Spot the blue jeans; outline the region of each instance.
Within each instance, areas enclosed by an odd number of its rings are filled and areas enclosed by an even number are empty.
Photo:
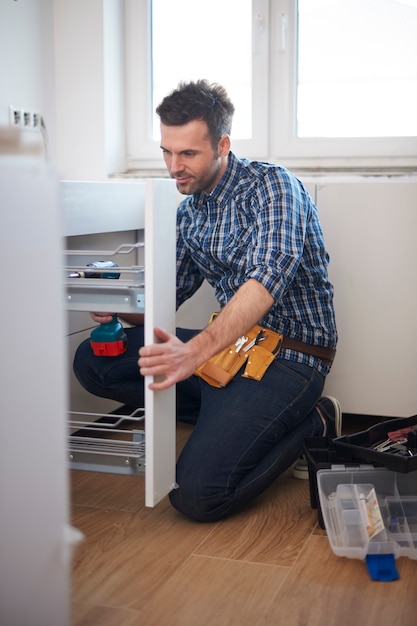
[[[304,438],[323,434],[323,422],[314,407],[323,390],[324,376],[311,367],[276,358],[260,381],[244,378],[239,374],[223,389],[212,387],[195,375],[177,384],[177,415],[179,419],[196,424],[177,462],[177,487],[169,495],[173,506],[185,515],[199,521],[210,522],[217,521],[239,510],[261,493],[301,455]],[[143,343],[143,328],[126,329],[128,337],[128,351],[119,357],[94,357],[87,340],[80,345],[75,356],[74,371],[81,384],[93,394],[109,398],[133,407],[143,407],[143,381],[138,370],[138,349]],[[177,336],[185,342],[199,331],[177,329]]]

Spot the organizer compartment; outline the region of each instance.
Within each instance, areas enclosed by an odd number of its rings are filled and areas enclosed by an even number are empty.
[[[398,481],[400,475],[385,468],[360,469],[342,469],[320,470],[316,473],[319,497],[324,523],[332,550],[339,556],[363,559],[370,554],[393,554],[395,558],[405,556],[417,559],[417,497],[409,493],[415,489],[415,479],[413,474],[402,475]]]

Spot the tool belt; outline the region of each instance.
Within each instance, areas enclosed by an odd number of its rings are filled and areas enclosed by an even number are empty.
[[[245,335],[229,346],[212,357],[198,368],[194,373],[202,378],[211,385],[217,387],[225,387],[245,364],[243,376],[260,380],[278,353],[282,344],[283,335],[255,324]]]
[[[220,388],[225,387],[244,366],[243,377],[261,380],[270,365],[282,349],[290,349],[315,356],[331,365],[335,354],[335,349],[305,343],[286,337],[282,334],[256,324],[242,337],[212,357],[198,368],[194,373],[205,380],[208,384]]]
[[[336,354],[336,349],[334,348],[327,347],[310,344],[307,344],[303,342],[289,338],[290,337],[284,337],[281,349],[289,349],[300,352],[308,354],[316,357],[322,360],[331,366],[333,362],[334,358]]]

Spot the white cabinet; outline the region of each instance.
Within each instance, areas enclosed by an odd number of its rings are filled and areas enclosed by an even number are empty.
[[[335,288],[335,304],[339,337],[339,343],[336,358],[326,383],[326,393],[336,396],[341,402],[344,412],[351,413],[399,417],[407,417],[417,413],[417,254],[416,243],[417,221],[417,180],[400,178],[363,178],[359,179],[318,182],[316,199],[330,257],[329,274]]]
[[[143,226],[142,218],[138,216],[138,209],[136,205],[136,222],[133,221],[133,214],[126,219],[124,214],[116,223],[114,217],[110,222],[104,208],[101,212],[101,202],[92,191],[86,193],[84,201],[82,191],[95,187],[94,183],[73,184],[78,189],[72,189],[70,184],[66,183],[62,188],[69,191],[69,195],[64,195],[67,209],[69,201],[74,204],[74,211],[68,211],[65,226],[67,232],[79,232],[85,229],[96,231],[100,228],[114,228],[118,225],[119,229],[108,232],[97,232],[87,235],[73,235],[66,237],[65,246],[67,250],[81,250],[85,249],[106,250],[114,250],[124,243],[134,244],[138,239],[138,230],[120,230],[121,223],[125,227]],[[82,340],[89,337],[92,329],[96,326],[88,312],[69,310],[67,314],[67,328],[70,370],[69,375],[69,407],[72,412],[100,412],[105,414],[115,409],[120,405],[112,400],[98,398],[88,393],[79,383],[72,370],[73,357],[78,346]],[[128,255],[116,255],[111,259],[118,264],[134,264],[138,258],[132,253]],[[71,257],[71,264],[87,263],[97,259],[85,255]],[[109,206],[115,192],[103,194],[105,198],[104,202]],[[128,200],[129,213],[133,213],[132,200]],[[141,199],[143,190],[139,188],[137,196]],[[123,193],[116,205],[123,204]],[[77,421],[76,414],[73,414],[74,421]],[[143,229],[139,234],[143,239]],[[144,194],[142,202],[144,207]],[[136,199],[137,206],[140,201]],[[86,220],[82,219],[84,213]],[[85,418],[80,415],[80,420]],[[94,210],[90,210],[89,204]]]
[[[26,624],[33,626],[69,626],[69,549],[65,541],[69,528],[66,444],[66,413],[67,407],[65,325],[64,321],[61,240],[61,221],[57,181],[53,172],[39,160],[20,157],[0,157],[0,184],[2,215],[2,226],[0,230],[0,249],[2,274],[1,341],[0,501],[1,507],[0,562],[1,566],[0,605],[1,623],[8,626],[20,626]]]
[[[130,239],[124,242],[128,251],[132,245],[131,237],[142,231],[143,241],[137,242],[138,247],[134,249],[139,254],[134,263],[138,268],[143,261],[144,279],[122,280],[123,266],[120,280],[99,281],[75,279],[71,286],[67,280],[66,306],[71,312],[90,311],[145,312],[145,343],[154,343],[154,327],[158,326],[175,333],[175,229],[178,194],[174,181],[167,179],[151,179],[143,181],[86,183],[66,180],[61,186],[65,210],[65,231],[71,248],[85,238],[88,244],[85,249],[72,250],[72,256],[78,258],[90,256],[90,260],[119,260],[113,253],[117,247],[97,250],[94,244],[99,234],[101,243],[108,235],[114,241],[120,237]],[[148,387],[151,380],[145,378],[145,464],[146,506],[154,506],[175,486],[175,388],[157,392],[150,391]],[[142,444],[141,434],[135,431],[130,446],[117,440],[107,441],[105,454],[111,458],[107,471],[136,472],[142,461],[136,462],[135,454]],[[102,441],[89,444],[89,451],[98,458]],[[99,412],[102,401],[89,395],[89,406],[94,405]],[[76,455],[87,459],[87,452],[78,449],[72,453],[73,461]],[[126,267],[127,275],[133,267]],[[72,344],[77,343],[71,336]],[[134,270],[133,275],[141,273]]]

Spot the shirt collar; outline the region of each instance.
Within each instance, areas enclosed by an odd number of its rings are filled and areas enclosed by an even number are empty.
[[[228,162],[227,167],[222,177],[210,194],[206,194],[204,191],[193,195],[194,205],[197,209],[205,207],[207,202],[208,198],[212,199],[219,207],[227,203],[236,186],[240,174],[241,162],[234,153],[230,152],[228,158]]]

